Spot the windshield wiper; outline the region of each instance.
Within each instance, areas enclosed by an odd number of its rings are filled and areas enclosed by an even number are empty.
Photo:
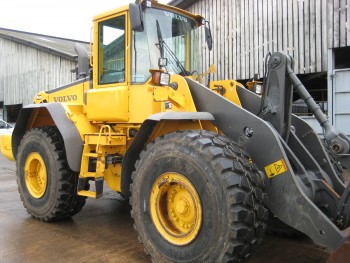
[[[182,74],[182,72],[188,76],[190,75],[188,72],[179,60],[174,53],[170,48],[165,42],[162,37],[162,35],[158,20],[156,20],[157,33],[158,37],[158,43],[160,51],[161,57],[164,58],[164,46],[166,50],[170,55],[175,62],[178,67],[179,69],[180,67],[181,72]]]
[[[162,58],[164,58],[164,45],[163,47],[164,42],[163,40],[161,31],[158,20],[156,20],[157,33],[158,39],[158,43],[160,51],[161,57]]]

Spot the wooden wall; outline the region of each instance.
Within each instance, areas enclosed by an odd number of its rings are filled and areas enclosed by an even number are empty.
[[[328,46],[332,48],[336,48],[341,47],[350,46],[350,0],[328,0],[328,21],[327,21],[329,33],[328,42]]]
[[[32,103],[34,97],[39,91],[46,90],[50,90],[71,82],[75,79],[75,73],[71,73],[71,69],[76,68],[76,63],[74,60],[70,60],[18,43],[0,37],[0,101],[4,101],[5,105],[20,104],[26,105]]]
[[[263,74],[265,53],[270,52],[282,51],[294,57],[294,71],[298,74],[321,72],[327,71],[327,48],[350,46],[350,0],[199,0],[187,8],[188,11],[203,15],[210,23],[215,45],[211,54],[211,63],[215,64],[218,69],[214,79],[248,79],[253,77],[255,73]],[[202,42],[203,71],[208,68],[208,52],[206,44]]]

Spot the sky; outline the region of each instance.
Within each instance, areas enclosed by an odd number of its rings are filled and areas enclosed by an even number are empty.
[[[90,42],[90,33],[92,25],[92,20],[95,15],[136,1],[132,0],[2,0],[0,3],[0,28],[10,29],[59,37]],[[166,3],[170,0],[158,0],[162,3]]]

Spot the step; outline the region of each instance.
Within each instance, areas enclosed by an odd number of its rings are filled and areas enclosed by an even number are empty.
[[[99,154],[95,153],[83,153],[83,156],[88,157],[92,157],[96,158],[99,157]]]
[[[97,197],[96,192],[92,191],[82,190],[80,191],[78,191],[78,195],[80,196],[84,196],[97,199]]]
[[[84,196],[98,199],[98,198],[102,197],[103,193],[103,189],[104,179],[103,177],[97,177],[99,178],[95,178],[94,183],[95,181],[95,191],[85,190],[85,186],[88,181],[88,179],[86,178],[79,178],[78,183],[78,190],[77,194],[80,196]]]
[[[96,173],[94,172],[87,172],[83,173],[81,176],[80,174],[80,178],[85,178],[90,177],[95,178],[96,177]]]

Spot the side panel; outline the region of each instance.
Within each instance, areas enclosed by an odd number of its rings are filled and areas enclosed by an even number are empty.
[[[143,123],[146,118],[156,112],[161,112],[161,102],[154,101],[153,96],[153,87],[147,83],[144,85],[129,85],[129,112],[130,116],[129,123]]]
[[[115,122],[125,122],[129,120],[129,104],[128,106],[129,97],[128,86],[119,86],[117,87],[105,88],[89,90],[86,94],[87,98],[86,105],[85,109],[86,109],[88,119],[92,121]]]
[[[84,101],[84,92],[90,89],[90,83],[89,79],[81,79],[71,83],[57,88],[52,90],[47,91],[43,91],[37,94],[34,98],[34,103],[36,104],[52,102],[68,103],[72,104],[83,105]]]
[[[51,103],[45,104],[34,104],[28,105],[22,109],[17,120],[17,124],[14,129],[12,137],[12,149],[13,155],[16,159],[19,145],[26,131],[35,126],[33,126],[37,117],[36,115],[38,109],[43,109],[47,110],[52,120],[54,125],[56,125],[60,132],[63,138],[67,156],[68,163],[70,167],[73,171],[80,171],[81,156],[83,147],[83,142],[77,129],[71,120],[68,119],[66,112],[63,106],[59,103]],[[52,124],[49,121],[48,124]]]

